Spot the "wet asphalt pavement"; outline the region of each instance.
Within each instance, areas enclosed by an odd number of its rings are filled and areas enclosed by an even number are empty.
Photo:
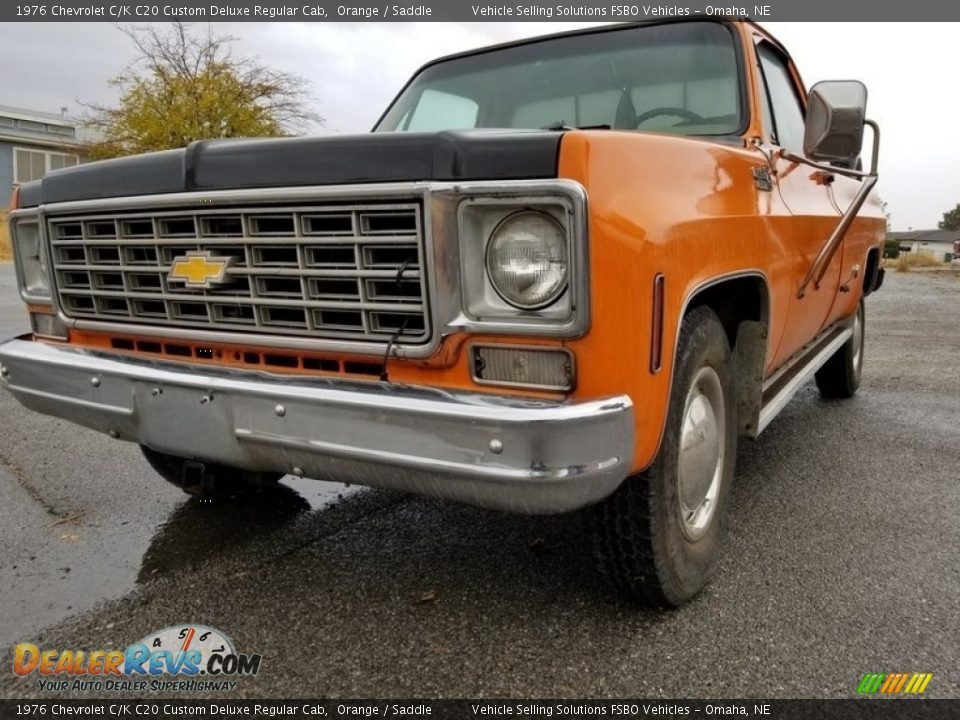
[[[29,641],[51,648],[121,649],[152,631],[191,621],[224,630],[240,652],[263,654],[261,673],[241,681],[231,697],[468,697],[479,696],[586,697],[852,697],[863,672],[933,672],[927,696],[960,698],[960,280],[951,275],[888,274],[886,287],[868,300],[866,361],[861,391],[853,401],[824,403],[811,382],[758,441],[741,443],[720,574],[698,599],[676,612],[638,611],[614,597],[592,572],[578,517],[526,518],[384,492],[287,479],[279,491],[249,506],[190,500],[155,476],[134,446],[21,409],[6,392],[0,395],[0,664],[8,668],[14,642]],[[0,337],[26,329],[9,265],[0,265]],[[0,696],[37,696],[36,679],[21,679],[0,671]]]

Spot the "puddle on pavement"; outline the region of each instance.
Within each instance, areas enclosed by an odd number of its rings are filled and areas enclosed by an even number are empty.
[[[0,644],[34,637],[39,630],[109,598],[124,594],[133,586],[202,563],[222,553],[236,553],[260,539],[291,528],[293,524],[338,503],[342,499],[362,491],[361,487],[287,477],[273,489],[243,501],[213,502],[182,496],[158,526],[125,518],[110,526],[83,523],[43,527],[30,547],[0,565],[0,607],[18,607],[12,617],[0,618]]]
[[[275,486],[247,498],[224,501],[190,498],[177,507],[158,529],[144,555],[136,580],[139,584],[181,568],[197,564],[224,551],[233,551],[257,539],[287,527],[303,514],[321,510],[360,490],[357,486],[350,487],[337,483],[310,480],[288,476]]]

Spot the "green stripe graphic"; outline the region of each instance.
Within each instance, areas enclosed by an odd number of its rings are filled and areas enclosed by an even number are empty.
[[[884,673],[866,673],[863,677],[857,689],[857,694],[872,694],[878,692],[886,676]]]

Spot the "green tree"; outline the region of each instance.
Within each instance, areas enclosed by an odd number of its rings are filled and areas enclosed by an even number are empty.
[[[943,218],[938,227],[943,230],[960,230],[960,203],[951,210],[943,214]]]
[[[90,148],[93,158],[105,158],[182,147],[196,140],[213,138],[281,136],[300,133],[324,121],[307,107],[309,97],[307,81],[295,75],[266,67],[255,60],[234,57],[229,49],[234,37],[215,35],[208,24],[206,32],[195,32],[191,26],[181,23],[168,25],[120,28],[131,40],[136,50],[134,61],[110,83],[120,91],[119,102],[114,106],[88,104],[85,123],[99,138]]]

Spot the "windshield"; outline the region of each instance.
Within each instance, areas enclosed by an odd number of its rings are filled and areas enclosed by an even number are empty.
[[[612,129],[654,131],[687,135],[728,135],[740,132],[742,125],[741,85],[732,30],[722,24],[703,21],[635,26],[629,29],[556,38],[444,61],[426,68],[403,90],[374,131],[433,131],[478,128],[544,128],[608,126]]]

